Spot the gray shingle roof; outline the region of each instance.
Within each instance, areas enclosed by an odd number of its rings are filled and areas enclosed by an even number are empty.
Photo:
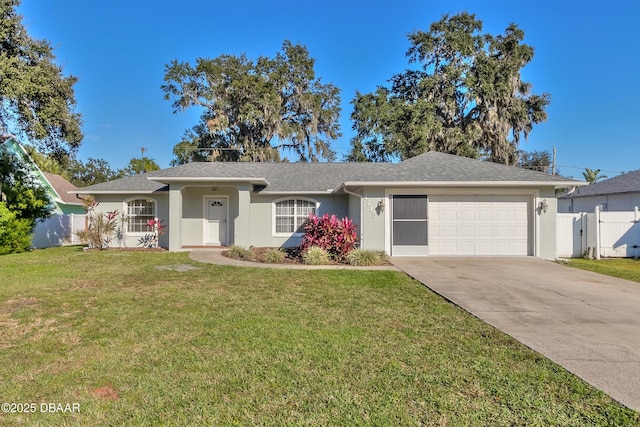
[[[578,188],[570,194],[564,194],[558,198],[574,198],[610,194],[617,194],[635,192],[640,192],[640,170],[636,170],[615,177]]]
[[[145,174],[127,177],[82,188],[75,191],[80,194],[103,193],[150,193],[168,191],[168,185],[150,180],[147,178],[158,171]]]
[[[473,182],[510,183],[516,182],[555,185],[562,183],[567,186],[575,185],[579,182],[528,170],[435,152],[430,152],[398,163],[252,163],[248,162],[230,163],[219,162],[201,163],[190,163],[138,176],[129,177],[80,189],[83,193],[98,192],[167,191],[165,184],[174,181],[183,181],[189,178],[218,180],[234,180],[249,182],[263,180],[268,184],[262,191],[287,193],[304,192],[329,192],[337,189],[346,182],[362,185],[375,182],[397,182],[398,184],[416,182],[454,182],[469,183]]]
[[[406,160],[397,164],[391,169],[385,170],[377,174],[370,174],[363,180],[376,181],[425,182],[533,182],[539,183],[547,182],[551,185],[560,181],[565,181],[570,185],[573,181],[540,172],[448,154],[432,151]]]
[[[390,167],[390,164],[376,163],[257,163],[245,162],[231,163],[214,162],[210,163],[191,163],[164,170],[160,175],[163,182],[168,182],[172,179],[197,178],[216,178],[233,179],[262,178],[268,183],[265,192],[325,192],[336,189],[344,182],[356,176],[363,176],[368,173]]]

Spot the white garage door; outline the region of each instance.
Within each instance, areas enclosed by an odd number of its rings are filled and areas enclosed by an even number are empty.
[[[429,198],[429,251],[431,255],[465,255],[472,256],[513,255],[524,256],[531,255],[529,216],[529,196],[442,196],[434,195]]]

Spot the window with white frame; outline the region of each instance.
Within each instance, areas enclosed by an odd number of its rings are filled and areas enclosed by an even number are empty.
[[[155,219],[155,201],[150,199],[135,199],[127,202],[127,226],[128,232],[137,233],[137,232],[144,233],[151,231],[147,221]]]
[[[310,214],[315,214],[317,205],[315,201],[300,199],[292,199],[288,200],[283,200],[275,203],[275,234],[303,233],[302,226]]]

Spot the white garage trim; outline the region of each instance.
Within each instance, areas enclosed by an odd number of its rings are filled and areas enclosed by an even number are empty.
[[[430,197],[429,210],[430,225],[429,230],[429,251],[431,255],[496,256],[533,256],[532,197],[525,195],[435,195]]]
[[[538,256],[540,240],[538,223],[540,219],[536,211],[540,190],[533,188],[507,189],[501,190],[497,195],[495,189],[473,189],[471,194],[468,188],[402,188],[385,188],[385,203],[391,208],[384,211],[385,231],[385,251],[393,256],[393,230],[392,205],[393,195],[400,194],[419,194],[428,195],[429,206],[428,211],[428,246],[412,253],[398,253],[397,248],[395,256],[416,256],[453,254],[473,256],[471,255],[496,254]],[[438,232],[434,227],[433,207],[432,202],[441,203],[449,201],[479,203],[505,203],[516,202],[512,205],[501,206],[496,204],[492,208],[500,210],[513,211],[508,217],[516,216],[520,219],[501,221],[496,225],[493,219],[489,220],[485,213],[486,222],[480,219],[467,221],[465,230],[455,231],[459,235],[458,242],[466,246],[466,250],[452,250],[453,246],[449,243],[449,252],[439,248],[434,249],[434,233]],[[500,227],[502,223],[511,224],[510,238],[508,250],[505,244],[500,242],[498,235],[507,233],[506,229]],[[473,228],[474,233],[484,233],[476,238],[467,238],[465,244],[464,233],[472,231],[469,227]],[[440,246],[448,240],[435,236],[435,242]],[[441,227],[445,223],[436,221],[434,226]],[[465,224],[456,220],[454,225]],[[516,234],[515,239],[511,239],[511,233]],[[469,242],[475,243],[473,251]],[[501,213],[501,217],[506,218],[505,213]],[[493,220],[495,226],[490,226]]]

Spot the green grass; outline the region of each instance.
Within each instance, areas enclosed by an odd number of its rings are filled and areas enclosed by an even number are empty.
[[[569,264],[570,266],[603,274],[618,278],[640,282],[640,260],[625,258],[621,258],[594,260],[579,258],[572,258]]]
[[[0,402],[80,403],[80,414],[0,414],[0,425],[240,425],[366,425],[619,426],[640,424],[640,415],[624,407],[545,358],[447,302],[401,273],[390,271],[319,270],[315,271],[225,267],[193,263],[185,253],[85,252],[73,246],[0,257]],[[117,399],[100,398],[94,391],[106,387],[117,393]]]

